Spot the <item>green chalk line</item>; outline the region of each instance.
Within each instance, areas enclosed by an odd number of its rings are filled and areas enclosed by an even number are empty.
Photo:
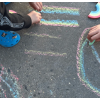
[[[89,41],[89,44],[90,46],[94,44],[95,40],[92,42]]]

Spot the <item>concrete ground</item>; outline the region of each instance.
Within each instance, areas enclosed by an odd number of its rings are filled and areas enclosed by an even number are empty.
[[[69,9],[72,9],[72,13],[75,12],[74,8],[78,9],[79,7],[79,12],[78,10],[79,15],[72,15],[69,13],[63,13],[65,14],[57,13],[47,13],[41,12],[42,16],[42,18],[48,21],[60,19],[61,20],[75,20],[79,23],[77,27],[66,26],[55,26],[47,24],[43,24],[41,21],[41,25],[37,24],[38,25],[32,25],[30,28],[21,30],[22,31],[17,31],[20,35],[21,39],[19,43],[15,46],[11,48],[5,48],[1,46],[0,47],[0,98],[9,97],[7,98],[12,97],[10,98],[16,97],[21,98],[19,97],[31,98],[29,97],[36,98],[99,98],[100,92],[100,72],[99,74],[100,69],[99,64],[92,52],[90,47],[85,47],[84,52],[84,63],[85,73],[87,78],[90,83],[87,83],[84,78],[80,80],[78,74],[76,54],[77,54],[77,48],[79,39],[84,29],[91,27],[100,23],[100,19],[90,19],[87,17],[90,12],[96,10],[95,7],[96,3],[82,2],[43,2],[43,5],[46,5],[50,7],[57,6],[60,8],[65,9],[62,7],[69,7]],[[24,15],[29,13],[31,10],[28,3],[16,2],[18,3],[11,3],[7,5],[7,8],[16,11],[16,12]],[[100,43],[98,42],[99,43],[94,43],[95,48],[98,52],[99,55],[100,51]],[[84,83],[82,83],[82,80],[84,80]],[[88,85],[91,84],[93,85]]]

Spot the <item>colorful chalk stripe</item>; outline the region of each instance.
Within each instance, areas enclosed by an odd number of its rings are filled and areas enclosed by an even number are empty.
[[[60,14],[64,14],[75,15],[79,16],[80,15],[79,10],[79,8],[65,7],[51,6],[43,5],[43,9],[42,9],[41,13],[49,13],[54,14],[55,13]],[[34,9],[31,7],[29,7],[29,11],[32,11]]]
[[[44,19],[41,19],[40,24],[41,26],[41,24],[45,25],[49,26],[47,25],[54,26],[58,26],[71,27],[79,27],[79,25],[77,21],[78,20],[59,20],[61,19],[54,20],[50,20],[48,21]]]

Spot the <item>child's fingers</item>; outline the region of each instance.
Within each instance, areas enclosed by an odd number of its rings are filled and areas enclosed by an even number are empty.
[[[90,31],[90,33],[94,31],[98,30],[98,27],[94,27],[93,29],[90,29],[89,33]]]
[[[92,31],[94,32],[89,32],[87,37],[90,42],[94,41],[90,38],[99,32],[98,31]]]
[[[43,17],[40,17],[40,21],[42,18]]]
[[[43,7],[42,2],[40,2],[40,3],[41,7],[41,11]]]
[[[92,40],[100,41],[100,25],[96,25],[96,26],[91,27],[87,37],[90,42],[94,41]]]
[[[39,24],[40,21],[39,21],[35,24]]]
[[[88,34],[88,37],[86,38],[89,38],[98,33],[98,30],[94,30],[94,31],[91,32],[91,30]]]
[[[40,12],[42,9],[42,2],[39,2],[40,6]]]
[[[41,16],[41,13],[39,13],[39,16]]]
[[[39,13],[36,15],[39,17],[41,17],[41,14]]]
[[[37,6],[37,1],[34,6],[35,10],[39,9],[38,4]]]
[[[96,27],[98,27],[96,26],[98,25],[94,26],[90,28],[91,30],[95,28]]]
[[[34,6],[35,11],[36,10],[39,10],[38,3],[36,2]]]
[[[100,41],[100,37],[99,39],[96,39],[96,41]]]
[[[43,17],[39,17],[39,21],[41,21],[41,18]]]
[[[100,35],[98,34],[97,34],[93,36],[92,35],[91,40],[96,40],[100,38]]]
[[[39,3],[37,1],[36,4],[39,11],[40,8]]]
[[[42,8],[42,2],[39,2],[40,10],[41,12]]]
[[[38,13],[39,16],[41,16],[41,13]]]
[[[39,18],[42,18],[42,16],[39,16]]]
[[[41,10],[41,6],[40,2],[38,3],[39,9],[40,10]]]
[[[94,26],[90,28],[91,30],[95,28],[98,28],[100,25],[100,24],[95,26]]]
[[[41,6],[39,2],[37,2],[38,10],[39,12],[41,10]]]
[[[39,20],[35,23],[37,24],[40,23],[41,19],[37,19]]]
[[[39,2],[41,6],[42,8],[42,2]]]
[[[43,16],[38,16],[39,19],[43,18],[41,17]]]

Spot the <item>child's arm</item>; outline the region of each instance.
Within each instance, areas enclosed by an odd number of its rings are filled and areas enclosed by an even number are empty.
[[[10,14],[8,10],[6,8],[5,4],[2,2],[0,2],[0,30],[9,30],[13,31],[20,30],[24,28],[29,28],[31,26],[32,22],[31,17],[29,15],[25,15],[23,16],[19,14],[15,13],[16,14]]]
[[[100,24],[98,25],[97,25],[93,27],[92,26],[89,32],[87,37],[90,42],[95,41],[93,40],[100,41]]]

